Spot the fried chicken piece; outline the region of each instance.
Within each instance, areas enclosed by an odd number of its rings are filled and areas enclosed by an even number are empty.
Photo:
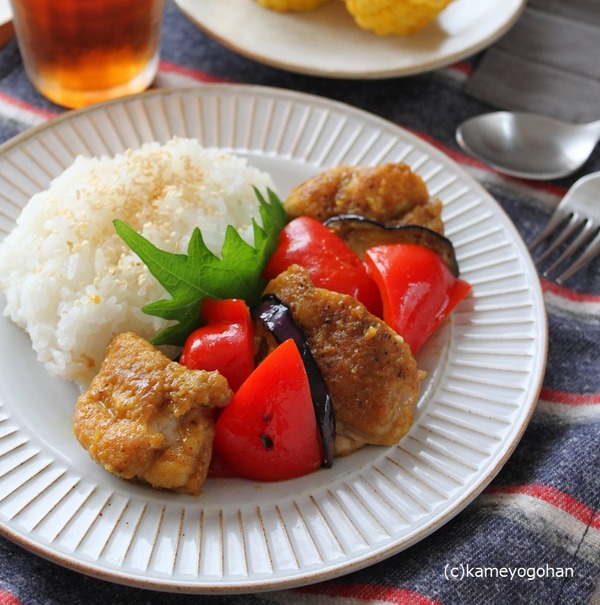
[[[294,265],[267,284],[266,293],[272,293],[290,308],[295,321],[302,330],[329,389],[336,416],[335,456],[346,455],[366,444],[391,445],[397,443],[406,433],[412,424],[423,373],[419,371],[409,347],[385,322],[368,312],[362,304],[350,296],[315,287],[305,269]]]
[[[329,169],[310,179],[293,189],[284,204],[287,213],[292,217],[308,215],[322,222],[331,217],[343,214],[358,214],[387,225],[400,224],[413,224],[427,227],[443,235],[443,223],[441,217],[442,204],[438,198],[431,199],[424,181],[404,163],[389,163],[370,167],[339,166]]]
[[[233,396],[226,379],[219,373],[188,369],[169,359],[144,339],[131,332],[125,332],[114,337],[109,344],[101,368],[88,389],[77,401],[74,419],[74,432],[81,445],[88,450],[92,458],[110,472],[123,478],[144,481],[154,486],[191,494],[199,494],[206,477],[211,457],[214,432],[213,408],[225,406]]]

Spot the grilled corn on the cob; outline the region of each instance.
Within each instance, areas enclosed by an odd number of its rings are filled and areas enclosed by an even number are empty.
[[[307,11],[315,9],[329,1],[330,0],[256,0],[262,6],[273,10],[285,12],[286,11]]]
[[[452,0],[345,0],[347,9],[361,28],[373,31],[380,36],[393,35],[408,35],[416,33],[428,25]]]

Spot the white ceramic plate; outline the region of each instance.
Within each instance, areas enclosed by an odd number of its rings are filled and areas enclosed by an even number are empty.
[[[340,0],[333,0],[316,10],[302,13],[280,13],[263,8],[253,0],[175,0],[184,13],[203,30],[224,45],[241,54],[263,63],[294,72],[328,77],[349,78],[380,78],[409,75],[436,69],[460,60],[479,51],[492,43],[507,31],[517,19],[525,5],[525,0],[454,0],[431,25],[412,37],[379,37],[358,27]]]
[[[114,478],[94,464],[72,435],[71,422],[77,391],[73,385],[49,377],[33,356],[28,337],[6,318],[0,318],[0,524],[2,533],[23,546],[70,568],[117,582],[157,589],[200,593],[255,591],[318,581],[367,566],[407,548],[441,526],[471,501],[500,469],[520,439],[534,407],[541,384],[546,354],[546,322],[538,278],[522,241],[495,201],[453,162],[432,147],[397,126],[349,106],[316,97],[267,88],[239,86],[209,86],[186,90],[156,91],[64,115],[5,144],[0,150],[0,238],[11,230],[23,204],[70,164],[76,154],[109,154],[153,140],[165,141],[173,135],[198,137],[207,147],[216,147],[245,156],[250,163],[273,174],[281,196],[304,179],[331,165],[404,161],[425,178],[431,193],[442,198],[448,234],[454,241],[464,277],[473,285],[472,295],[458,306],[451,319],[423,351],[419,361],[429,372],[412,429],[396,448],[368,448],[335,462],[334,467],[293,481],[262,485],[240,480],[208,480],[202,498],[170,494]]]

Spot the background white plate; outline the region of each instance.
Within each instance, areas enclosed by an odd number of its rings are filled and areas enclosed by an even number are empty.
[[[70,113],[14,139],[0,148],[0,239],[6,237],[26,200],[72,163],[75,154],[110,154],[152,140],[165,141],[173,135],[198,137],[205,145],[239,153],[259,168],[271,170],[281,195],[309,176],[330,165],[404,161],[425,178],[430,192],[443,200],[447,232],[455,244],[464,277],[473,285],[472,296],[461,303],[448,323],[420,354],[420,363],[430,371],[412,429],[397,447],[364,449],[310,476],[282,483],[261,485],[242,480],[210,480],[202,497],[169,494],[114,478],[94,464],[72,435],[71,422],[77,392],[73,385],[49,377],[35,360],[27,336],[5,317],[0,321],[0,531],[23,546],[70,568],[117,582],[165,590],[196,592],[254,591],[318,581],[372,564],[410,546],[449,520],[484,488],[509,456],[524,431],[540,390],[546,355],[546,322],[538,278],[522,241],[494,200],[455,164],[438,151],[399,127],[351,107],[316,97],[272,89],[224,85],[172,91],[160,90]]]
[[[333,0],[316,10],[302,13],[281,13],[265,9],[253,0],[174,0],[184,13],[203,30],[227,47],[259,62],[290,71],[321,76],[345,78],[381,78],[414,74],[436,69],[460,60],[479,51],[494,42],[512,26],[525,6],[526,0],[454,0],[431,25],[412,37],[381,37],[359,28],[340,0]]]

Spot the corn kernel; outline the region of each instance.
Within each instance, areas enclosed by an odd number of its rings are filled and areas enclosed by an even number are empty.
[[[411,35],[420,31],[435,19],[442,10],[449,4],[452,0],[345,0],[347,9],[354,18],[358,26],[364,29],[373,31],[380,36],[395,35]]]

